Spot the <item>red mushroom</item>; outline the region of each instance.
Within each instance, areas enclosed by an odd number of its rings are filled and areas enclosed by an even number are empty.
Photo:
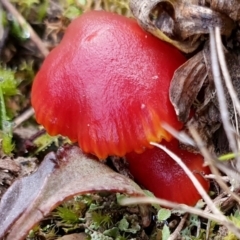
[[[178,50],[141,29],[135,20],[111,13],[102,11],[91,11],[74,20],[69,26],[61,42],[46,58],[33,83],[31,99],[37,121],[42,124],[50,135],[60,134],[68,137],[73,141],[77,141],[84,152],[91,153],[102,159],[110,155],[122,156],[131,151],[143,152],[146,147],[151,147],[149,141],[155,141],[159,142],[163,139],[169,141],[172,137],[160,126],[164,121],[176,129],[180,129],[182,125],[178,120],[169,99],[169,85],[174,72],[179,66],[185,62],[185,58]]]
[[[182,203],[194,206],[201,197],[197,190],[190,179],[179,165],[166,153],[162,150],[156,147],[151,149],[147,149],[143,154],[138,154],[133,152],[126,155],[126,159],[129,164],[129,170],[137,182],[155,194],[155,196],[178,203]],[[161,143],[178,156],[180,157],[187,166],[195,175],[205,190],[208,191],[209,187],[209,183],[202,175],[210,173],[209,167],[203,167],[203,158],[200,154],[196,154],[180,149],[177,140],[173,139],[170,143],[163,141]]]

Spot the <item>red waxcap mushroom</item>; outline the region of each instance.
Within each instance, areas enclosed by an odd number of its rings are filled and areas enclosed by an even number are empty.
[[[157,197],[178,203],[181,203],[194,206],[201,197],[197,190],[190,179],[179,165],[166,153],[162,150],[156,147],[147,150],[141,154],[138,154],[133,152],[126,155],[126,159],[129,164],[129,170],[137,182],[152,192]],[[203,157],[199,154],[195,154],[179,148],[178,141],[174,139],[170,142],[162,141],[161,144],[165,145],[170,150],[180,157],[187,166],[195,175],[205,190],[208,191],[209,187],[209,183],[202,175],[210,173],[209,167],[203,167]]]
[[[135,20],[112,13],[101,11],[92,11],[84,14],[70,24],[60,44],[52,50],[45,60],[33,83],[31,99],[32,105],[35,110],[37,121],[42,124],[50,135],[60,134],[68,137],[73,141],[77,141],[84,152],[91,153],[102,159],[110,155],[122,156],[131,151],[142,152],[147,147],[151,147],[149,141],[170,140],[172,136],[161,127],[162,122],[166,122],[176,129],[180,129],[182,125],[178,120],[169,99],[169,85],[174,72],[179,66],[185,62],[185,57],[174,47],[156,38],[139,27]]]

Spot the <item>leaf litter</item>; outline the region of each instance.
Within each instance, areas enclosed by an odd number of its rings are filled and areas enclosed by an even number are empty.
[[[36,172],[30,175],[15,181],[8,190],[6,194],[2,197],[0,207],[0,238],[10,229],[9,234],[6,239],[23,239],[28,233],[31,228],[51,211],[64,201],[76,195],[87,193],[106,191],[124,193],[129,195],[142,196],[144,195],[143,191],[130,179],[113,171],[105,165],[90,157],[83,154],[79,148],[75,146],[59,149],[58,154],[49,153],[45,158]]]

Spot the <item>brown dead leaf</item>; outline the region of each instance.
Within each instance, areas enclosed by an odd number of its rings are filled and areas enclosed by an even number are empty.
[[[137,19],[139,23],[145,30],[150,32],[157,37],[168,42],[186,53],[190,53],[197,49],[197,48],[201,42],[201,35],[209,33],[209,28],[219,27],[222,35],[229,36],[234,28],[234,21],[226,15],[212,9],[206,6],[201,6],[197,4],[197,1],[193,0],[186,1],[184,0],[151,0],[153,1],[145,0],[130,0],[130,7],[134,15]]]
[[[8,158],[3,158],[5,159],[0,159],[0,169],[6,170],[17,173],[18,171],[19,173],[20,169],[19,165],[16,164],[12,159]]]
[[[210,3],[211,8],[215,10],[223,13],[227,15],[235,21],[239,21],[240,19],[240,4],[239,0],[211,0]]]
[[[210,55],[209,43],[206,42],[203,50],[196,54],[177,70],[174,75],[170,88],[170,98],[177,114],[181,121],[186,121],[189,115],[190,108],[194,108],[194,117],[187,121],[185,125],[186,127],[185,131],[187,131],[188,126],[192,126],[196,129],[209,150],[213,150],[220,155],[230,151],[227,140],[221,125],[220,108],[216,94],[215,89],[212,72],[212,65]],[[224,48],[224,52],[229,73],[231,77],[233,87],[239,98],[240,96],[240,71],[239,67],[240,63],[240,55],[238,51],[231,51]],[[223,82],[224,93],[229,114],[230,120],[234,126],[240,131],[240,119],[235,117],[235,109],[228,90],[224,81]]]
[[[57,155],[50,153],[47,155],[37,171],[31,175],[18,180],[10,187],[3,197],[0,203],[0,239],[9,232],[5,239],[8,240],[21,240],[26,236],[31,228],[51,211],[64,201],[76,195],[87,193],[103,191],[120,192],[130,195],[143,196],[144,194],[140,188],[130,179],[115,172],[102,163],[95,160],[92,157],[84,155],[78,147],[74,146],[59,150]]]
[[[170,99],[174,107],[180,121],[184,121],[186,126],[184,131],[188,134],[188,126],[194,127],[210,151],[213,151],[213,135],[219,128],[221,124],[221,120],[219,112],[218,102],[215,93],[215,89],[214,82],[212,77],[209,44],[207,41],[202,51],[199,52],[191,58],[175,72],[170,87]],[[189,119],[189,114],[191,109],[194,109],[194,116]],[[185,146],[181,146],[190,150],[195,150]]]
[[[201,51],[190,59],[179,68],[175,71],[170,87],[169,91],[170,99],[174,107],[179,120],[185,123],[189,116],[190,110],[195,100],[207,77],[207,72],[203,52]]]

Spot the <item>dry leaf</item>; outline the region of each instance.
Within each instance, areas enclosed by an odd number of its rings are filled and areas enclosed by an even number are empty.
[[[213,150],[219,154],[223,154],[230,151],[227,139],[222,128],[220,128],[221,124],[220,109],[215,91],[215,88],[212,74],[209,44],[207,41],[204,47],[205,48],[190,59],[175,72],[170,88],[170,98],[173,105],[178,116],[181,121],[186,121],[189,115],[190,108],[194,108],[194,117],[187,121],[185,130],[186,132],[189,125],[193,126],[198,132],[205,144],[208,146],[209,150]],[[227,65],[232,81],[233,86],[239,97],[240,97],[240,71],[239,67],[240,63],[240,56],[238,52],[230,52],[225,49],[224,51]],[[224,82],[223,83],[224,90],[230,118],[233,125],[238,126],[238,131],[240,131],[240,119],[238,118],[236,123],[234,107],[229,93]]]
[[[3,158],[5,159],[0,159],[0,169],[6,170],[17,173],[21,170],[20,169],[19,165],[16,164],[12,159],[8,158]]]
[[[234,26],[234,23],[232,19],[224,14],[213,10],[205,6],[197,5],[197,1],[175,0],[151,0],[153,1],[145,0],[130,0],[130,7],[133,13],[143,28],[159,38],[170,43],[182,51],[187,53],[192,52],[197,49],[197,48],[201,42],[201,38],[202,34],[209,34],[209,28],[219,27],[222,35],[229,36],[231,33]],[[154,12],[158,15],[154,18]]]
[[[227,15],[235,21],[239,21],[240,19],[240,4],[239,0],[210,0],[210,4],[211,8],[215,10],[223,13]]]
[[[207,77],[207,72],[203,52],[201,51],[190,59],[175,71],[170,87],[169,91],[170,99],[174,107],[179,120],[185,123],[189,116],[190,110],[193,104]]]
[[[211,65],[209,48],[209,44],[207,41],[202,51],[199,52],[191,58],[176,71],[173,77],[170,87],[170,99],[174,107],[180,121],[186,122],[184,132],[188,132],[188,127],[191,126],[196,129],[204,142],[212,152],[214,148],[212,139],[215,132],[219,129],[221,122],[218,105],[218,102],[215,93],[215,88],[211,71]],[[189,119],[189,114],[191,109],[194,109],[194,116]],[[182,146],[190,150],[196,150],[190,148],[187,146]]]
[[[29,230],[55,208],[64,201],[76,195],[87,193],[103,191],[120,192],[130,195],[143,196],[144,194],[140,188],[130,179],[115,172],[105,165],[88,156],[84,155],[78,147],[74,146],[59,150],[57,155],[51,153],[47,155],[37,171],[31,175],[18,180],[12,185],[4,195],[0,203],[0,239],[10,230],[4,240],[20,240],[27,236]]]

